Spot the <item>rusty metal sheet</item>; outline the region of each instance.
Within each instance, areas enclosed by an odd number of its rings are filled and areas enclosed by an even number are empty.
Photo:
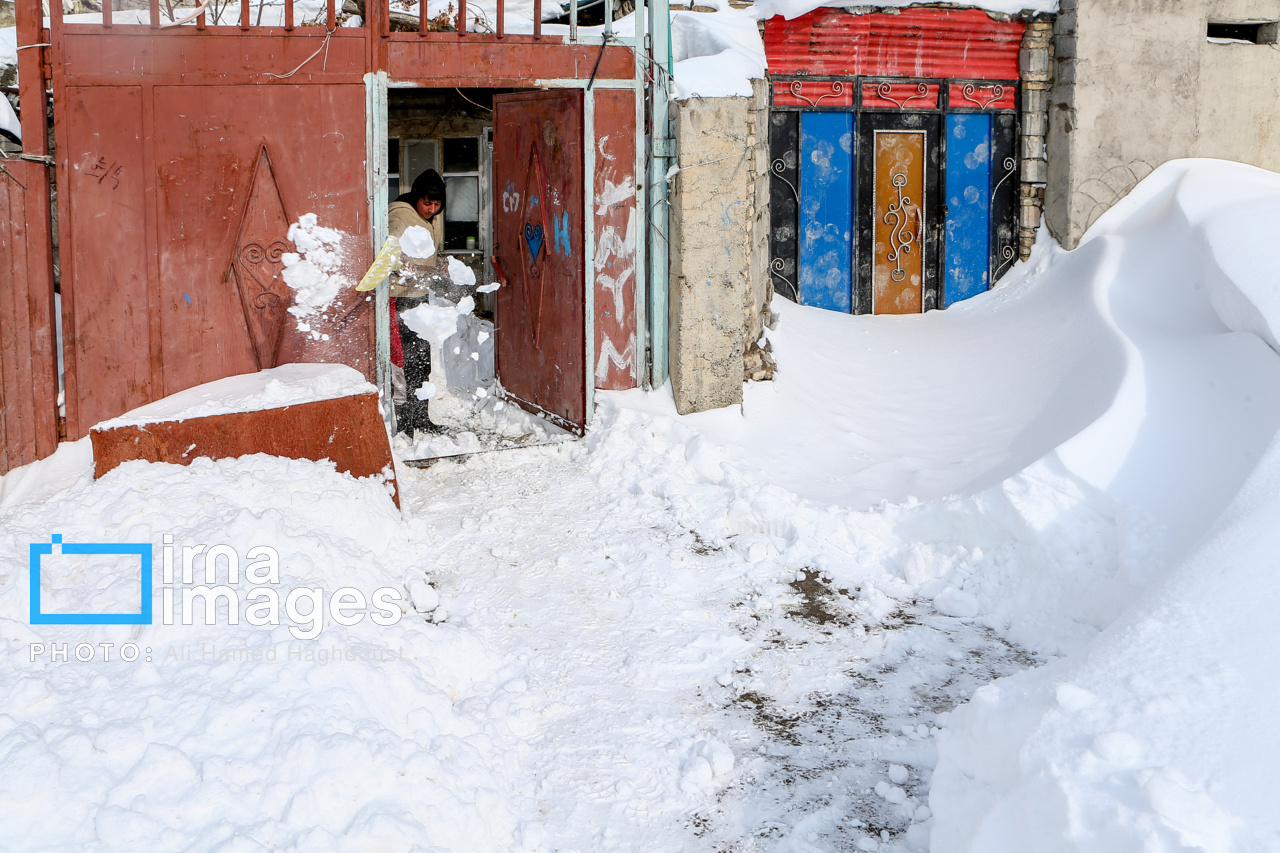
[[[57,371],[55,347],[52,259],[49,224],[49,193],[47,167],[40,163],[11,159],[0,163],[0,278],[0,474],[50,455],[57,445]]]
[[[874,228],[873,261],[873,312],[879,314],[919,313],[923,310],[926,204],[925,191],[926,131],[876,129],[874,133],[874,198],[872,205]]]
[[[143,99],[141,87],[72,88],[60,93],[55,88],[55,117],[58,126],[58,171],[67,434],[73,440],[83,437],[94,423],[117,415],[164,395],[154,391],[161,371],[152,342],[153,301],[149,283],[155,279],[153,245],[148,239],[149,227],[147,187],[152,178],[144,158]]]
[[[597,141],[594,198],[595,253],[593,258],[595,289],[595,387],[607,390],[636,388],[641,367],[636,325],[636,246],[643,229],[636,219],[635,170],[635,94],[628,90],[596,89],[594,95],[594,136]]]
[[[81,438],[93,424],[169,394],[221,377],[292,361],[342,361],[371,376],[373,341],[372,303],[346,292],[308,332],[283,312],[289,306],[251,288],[252,280],[286,301],[290,293],[279,286],[280,255],[295,248],[286,239],[288,224],[304,213],[317,213],[321,224],[345,232],[345,270],[354,282],[369,260],[363,85],[196,86],[196,84],[67,87],[60,127],[59,164],[62,187],[64,313],[67,345],[67,430],[69,438]],[[267,301],[267,316],[255,317],[247,307]]]
[[[996,21],[980,10],[907,8],[892,13],[851,14],[841,9],[822,8],[789,21],[777,15],[765,23],[764,42],[770,73],[782,75],[799,74],[1012,80],[1019,78],[1018,55],[1024,24],[1020,21]]]
[[[585,430],[586,414],[584,218],[583,203],[583,95],[579,89],[495,95],[494,100],[494,212],[495,254],[506,284],[496,292],[495,345],[498,377],[510,398],[581,435]]]
[[[949,85],[949,105],[954,109],[1011,110],[1016,109],[1016,87],[1013,85],[970,83],[953,83]]]
[[[298,28],[288,33],[281,28],[255,28],[248,32],[177,27],[158,31],[146,26],[115,26],[106,29],[99,25],[67,24],[63,29],[59,68],[69,84],[125,85],[130,83],[199,84],[211,82],[255,84],[359,83],[369,64],[369,45],[364,29],[337,29],[325,45],[325,30],[318,27]]]
[[[773,84],[773,105],[778,106],[821,107],[853,107],[855,87],[846,81],[812,81],[792,80],[790,81],[778,81]]]
[[[491,38],[471,37],[460,40],[453,34],[392,33],[386,40],[388,77],[393,80],[429,80],[431,86],[530,87],[539,80],[570,78],[587,79],[600,59],[596,79],[632,79],[635,74],[635,59],[630,47],[606,46],[602,57],[600,47],[595,45],[568,45],[548,37],[536,42],[507,35],[501,43]]]
[[[862,87],[862,107],[874,109],[884,108],[891,109],[937,109],[941,86],[937,84],[929,84],[922,82],[905,82],[882,81],[864,83]]]
[[[400,506],[389,441],[376,394],[363,394],[278,408],[116,428],[90,431],[95,463],[95,478],[99,478],[126,461],[139,460],[187,465],[198,458],[233,458],[258,452],[293,459],[330,460],[338,470],[359,478],[388,475],[393,501]]]
[[[278,283],[281,253],[296,251],[287,238],[288,225],[306,213],[316,213],[320,225],[344,232],[345,276],[354,284],[371,261],[364,136],[365,89],[352,85],[287,85],[266,87],[218,86],[154,87],[159,274],[155,294],[162,321],[163,396],[225,376],[291,362],[342,362],[371,375],[373,342],[372,304],[351,291],[343,291],[322,317],[309,318],[307,333],[287,311],[289,291]],[[202,105],[199,113],[182,106],[194,97]],[[286,301],[274,302],[263,290],[284,296]]]

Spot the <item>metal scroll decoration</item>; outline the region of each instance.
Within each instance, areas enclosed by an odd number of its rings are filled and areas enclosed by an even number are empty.
[[[803,84],[801,80],[793,80],[789,86],[789,90],[790,94],[800,100],[803,100],[811,106],[815,107],[824,99],[830,97],[839,97],[843,95],[845,90],[845,84],[841,81],[833,81],[831,85],[832,91],[817,97],[816,99],[811,99],[802,94]]]
[[[1004,182],[1013,175],[1016,168],[1016,160],[1012,157],[1007,157],[1002,163],[1005,173],[994,186],[992,193],[993,197]]]
[[[770,169],[774,176],[785,182],[792,191],[799,205],[799,196],[797,187],[783,174],[787,168],[782,158],[777,158],[770,164]]]
[[[895,104],[899,109],[903,109],[906,104],[914,100],[925,98],[929,96],[929,87],[924,83],[919,83],[916,88],[916,94],[907,96],[901,99],[893,97],[893,84],[886,82],[882,82],[876,86],[876,96],[880,99],[889,101]]]
[[[979,86],[969,83],[962,87],[961,94],[964,99],[977,105],[979,109],[988,109],[991,104],[1001,100],[1005,91],[1005,86],[997,84],[990,86]],[[983,99],[979,96],[974,96],[983,91],[989,92],[991,97]]]
[[[892,251],[888,253],[887,260],[895,262],[895,268],[889,273],[893,281],[900,282],[906,277],[906,272],[902,265],[902,255],[912,251],[912,245],[917,242],[917,235],[908,228],[907,218],[913,203],[909,196],[904,195],[903,188],[908,181],[904,172],[892,176],[892,184],[896,188],[898,199],[896,203],[889,205],[884,216],[884,223],[893,227],[890,236]]]
[[[1016,253],[1012,246],[1006,245],[1001,252],[1002,261],[996,268],[991,278],[993,284],[1015,258]],[[1010,155],[1002,163],[1005,173],[994,186],[992,193],[993,198],[1000,186],[1016,172],[1016,159]]]
[[[797,286],[784,275],[786,267],[785,261],[781,258],[774,258],[770,265],[770,273],[786,285],[786,290],[792,294],[790,298],[794,301],[799,301],[799,295]]]

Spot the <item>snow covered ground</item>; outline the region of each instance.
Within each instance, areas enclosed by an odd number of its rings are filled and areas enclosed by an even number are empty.
[[[1280,849],[1280,789],[1272,772],[1280,747],[1269,713],[1278,707],[1275,530],[1280,414],[1280,247],[1267,236],[1280,220],[1280,176],[1236,165],[1187,160],[1160,168],[1068,254],[1047,243],[999,289],[954,309],[913,318],[851,317],[777,304],[777,381],[748,387],[744,408],[679,418],[666,392],[601,394],[599,422],[583,441],[501,452],[399,473],[403,516],[377,483],[356,481],[324,464],[255,457],[178,467],[129,462],[95,483],[84,442],[0,480],[0,850],[836,851],[1244,851]],[[153,625],[30,625],[28,543],[68,542],[152,542],[156,559]],[[61,612],[138,605],[137,572],[51,553],[40,575],[44,602]],[[186,582],[180,548],[226,543],[218,578],[241,602],[238,625],[219,604],[213,625],[181,625],[182,598],[202,581],[200,556]],[[177,550],[172,578],[163,576],[166,533]],[[227,549],[239,557],[240,578],[226,578]]]

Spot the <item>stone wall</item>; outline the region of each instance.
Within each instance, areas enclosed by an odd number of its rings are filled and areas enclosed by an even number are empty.
[[[1021,97],[1019,121],[1020,185],[1018,215],[1018,234],[1019,256],[1024,260],[1028,257],[1041,221],[1048,175],[1046,137],[1048,130],[1048,111],[1050,88],[1053,77],[1053,20],[1046,18],[1034,18],[1026,22],[1019,58]]]
[[[1055,79],[1051,95],[1048,143],[1048,180],[1045,215],[1051,231],[1067,248],[1074,247],[1090,224],[1158,165],[1180,157],[1220,157],[1280,171],[1280,52],[1274,44],[1216,44],[1206,38],[1208,22],[1280,21],[1280,0],[1213,0],[1191,3],[1181,0],[1108,0],[1104,3],[1062,0],[1054,31]]]
[[[767,88],[758,80],[751,97],[693,98],[672,104],[680,170],[671,182],[671,267],[669,293],[669,369],[677,408],[682,414],[741,403],[745,371],[755,378],[772,376],[772,358],[757,346],[772,290],[768,278]]]

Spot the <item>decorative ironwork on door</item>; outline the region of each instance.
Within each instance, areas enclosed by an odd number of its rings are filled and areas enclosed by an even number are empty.
[[[777,291],[806,304],[853,313],[917,312],[945,306],[987,290],[1015,259],[1017,81],[846,77],[773,80],[770,125],[771,220],[769,269]]]

